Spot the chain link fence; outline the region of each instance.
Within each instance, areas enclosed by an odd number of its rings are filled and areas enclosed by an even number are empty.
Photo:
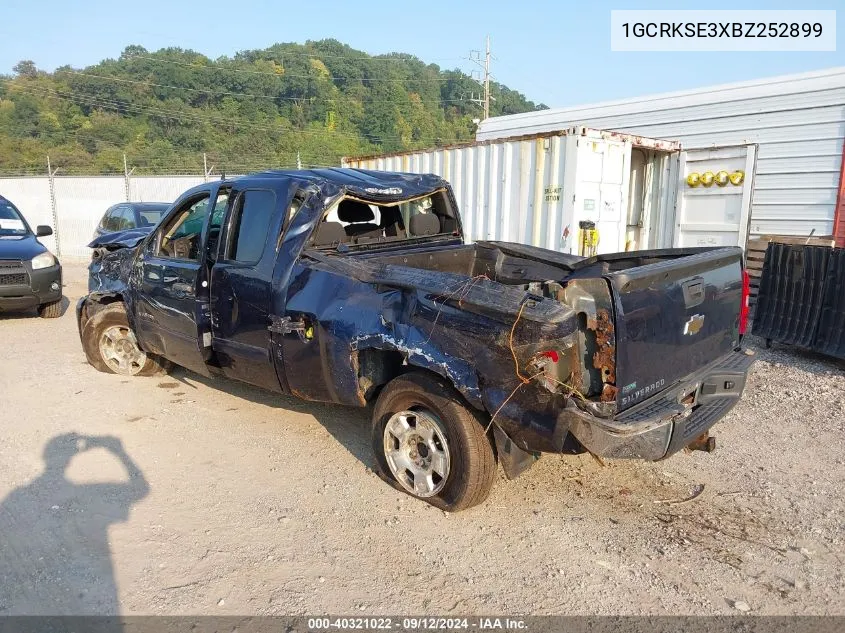
[[[31,226],[44,224],[53,227],[54,235],[39,239],[63,261],[89,260],[91,250],[86,246],[92,239],[95,228],[109,206],[122,202],[171,202],[188,188],[215,178],[209,175],[125,176],[65,176],[53,174],[41,176],[0,177],[0,195],[8,199],[20,210]]]

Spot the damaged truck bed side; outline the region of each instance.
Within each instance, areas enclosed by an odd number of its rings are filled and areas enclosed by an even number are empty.
[[[735,405],[743,390],[751,358],[740,351],[745,296],[740,248],[676,249],[620,253],[586,259],[519,244],[464,241],[460,216],[449,184],[438,177],[341,169],[267,172],[198,186],[183,194],[154,229],[104,235],[94,241],[88,293],[76,306],[80,335],[89,362],[101,371],[148,376],[174,363],[208,376],[225,376],[304,399],[373,408],[372,446],[383,477],[394,486],[449,511],[479,504],[489,494],[499,461],[509,477],[516,477],[545,452],[659,460],[685,448],[712,448],[709,428]]]

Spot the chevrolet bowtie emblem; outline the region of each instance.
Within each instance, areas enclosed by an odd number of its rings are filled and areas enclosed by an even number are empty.
[[[683,334],[686,335],[694,335],[698,333],[702,328],[705,320],[705,316],[700,314],[695,314],[689,318],[689,320],[685,322]]]

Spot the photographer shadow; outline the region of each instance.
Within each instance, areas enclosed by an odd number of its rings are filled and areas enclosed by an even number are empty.
[[[31,482],[12,491],[0,504],[0,617],[12,615],[115,615],[120,612],[108,533],[111,525],[127,520],[132,506],[148,494],[149,486],[138,466],[134,463],[116,437],[89,437],[70,433],[52,438],[44,447],[44,472]],[[121,463],[129,478],[122,482],[78,484],[68,480],[66,471],[74,456],[94,448],[106,449]]]

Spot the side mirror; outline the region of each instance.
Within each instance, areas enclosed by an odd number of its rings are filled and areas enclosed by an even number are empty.
[[[36,233],[37,237],[43,237],[52,235],[53,231],[51,227],[47,225],[38,225],[36,229]]]

